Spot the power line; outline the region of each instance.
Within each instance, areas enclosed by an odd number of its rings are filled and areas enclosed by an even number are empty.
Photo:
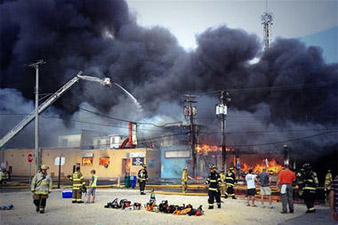
[[[314,137],[321,136],[326,134],[338,132],[336,131],[328,131],[330,132],[325,132],[313,135],[303,137],[299,138],[285,140],[276,142],[264,143],[257,144],[241,145],[231,145],[229,146],[240,147],[249,147],[258,146],[271,145],[285,143],[289,142],[293,142],[302,140]]]

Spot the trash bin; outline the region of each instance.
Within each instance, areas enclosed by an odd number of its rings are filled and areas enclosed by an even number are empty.
[[[136,176],[130,176],[130,179],[131,187],[134,189],[136,186],[137,179]]]
[[[130,175],[126,175],[124,181],[125,188],[129,188],[131,186],[130,179]]]

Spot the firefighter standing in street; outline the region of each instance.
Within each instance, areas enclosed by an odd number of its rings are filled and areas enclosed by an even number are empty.
[[[182,187],[182,193],[186,193],[188,185],[187,182],[188,182],[188,178],[187,167],[186,167],[183,169],[181,181]]]
[[[141,168],[138,172],[138,180],[140,189],[140,193],[141,195],[145,195],[144,190],[145,190],[146,182],[147,180],[148,182],[148,174],[146,168],[147,168],[146,165],[142,165],[142,170]]]
[[[46,202],[48,195],[51,191],[52,189],[52,181],[51,177],[47,174],[47,169],[49,169],[49,167],[45,165],[41,165],[40,170],[40,172],[35,175],[31,183],[31,190],[33,193],[33,202],[36,207],[36,212],[44,213],[45,212]]]
[[[236,181],[235,174],[233,171],[233,167],[229,168],[228,174],[227,172],[225,176],[225,180],[227,187],[227,189],[224,196],[225,198],[232,197],[232,199],[236,199],[234,191],[234,186]]]
[[[306,213],[313,213],[315,212],[314,203],[316,195],[316,188],[318,184],[317,174],[313,171],[311,166],[309,163],[305,163],[302,167],[301,171],[297,176],[298,181],[297,181],[300,191],[300,195],[304,200],[305,203],[307,207],[307,209]]]
[[[224,171],[222,168],[220,171],[220,177],[221,181],[220,188],[220,193],[222,197],[225,193],[225,184],[226,186],[225,180],[225,176]]]
[[[327,172],[327,173],[325,177],[324,189],[325,193],[325,198],[326,196],[325,201],[327,202],[329,198],[329,194],[331,189],[332,182],[333,180],[331,171],[330,168]]]
[[[216,166],[211,166],[210,169],[210,173],[205,183],[208,184],[209,184],[208,197],[209,195],[208,201],[209,205],[208,209],[213,209],[214,197],[216,200],[218,208],[221,208],[220,189],[219,191],[220,187],[219,186],[221,183],[220,175],[216,172]]]
[[[83,203],[82,196],[82,188],[85,184],[84,179],[84,177],[80,171],[80,167],[77,167],[75,171],[70,179],[71,179],[73,183],[72,192],[72,203]]]

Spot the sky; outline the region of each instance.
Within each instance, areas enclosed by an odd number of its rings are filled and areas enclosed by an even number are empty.
[[[241,28],[248,32],[257,34],[259,37],[263,37],[263,29],[259,18],[266,9],[266,0],[180,0],[127,0],[129,7],[136,16],[138,23],[143,26],[150,27],[158,25],[169,29],[175,36],[180,44],[187,50],[196,48],[195,36],[198,35],[210,27],[216,27],[222,25],[226,25],[231,28]],[[324,51],[324,56],[327,62],[338,62],[337,56],[338,20],[337,14],[338,10],[338,1],[334,0],[268,0],[268,11],[272,12],[274,19],[272,30],[272,41],[277,37],[292,38],[300,38],[309,45],[316,45],[322,47]]]

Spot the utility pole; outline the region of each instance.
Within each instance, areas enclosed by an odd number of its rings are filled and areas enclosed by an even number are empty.
[[[47,63],[42,59],[40,59],[40,60],[36,62],[29,65],[29,67],[31,67],[35,68],[36,73],[36,77],[35,96],[35,172],[37,172],[39,168],[40,164],[40,160],[39,143],[39,117],[38,119],[39,113],[39,66]]]
[[[188,117],[190,122],[190,139],[192,155],[192,166],[193,174],[195,178],[197,177],[196,168],[196,150],[195,152],[196,138],[195,131],[196,131],[194,123],[194,117],[196,114],[196,107],[191,106],[193,105],[191,104],[196,103],[198,102],[194,100],[193,99],[197,97],[194,95],[185,94],[187,95],[183,95],[187,98],[183,101],[187,103],[187,104],[184,109],[184,113],[185,117]]]
[[[221,91],[221,95],[220,97],[221,103],[217,105],[216,106],[216,115],[221,121],[222,142],[222,170],[223,168],[225,172],[227,171],[226,158],[226,136],[225,132],[226,126],[227,105],[226,103],[231,101],[230,95],[228,92],[224,93],[224,91]]]

